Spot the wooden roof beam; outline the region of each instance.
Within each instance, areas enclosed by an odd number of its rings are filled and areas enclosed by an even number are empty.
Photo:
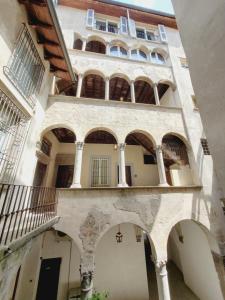
[[[37,6],[46,7],[47,5],[47,3],[45,2],[41,2],[38,0],[19,0],[19,3],[27,5],[30,4],[39,5]]]
[[[28,23],[28,24],[34,28],[39,28],[50,29],[54,29],[54,26],[49,24],[45,23],[42,22],[37,19],[32,18]]]

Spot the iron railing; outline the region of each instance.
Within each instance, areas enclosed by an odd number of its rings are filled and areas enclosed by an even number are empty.
[[[57,202],[56,188],[40,187],[26,186],[20,185],[0,184],[0,245],[6,245],[15,240],[36,229],[47,222],[52,219],[56,216]]]

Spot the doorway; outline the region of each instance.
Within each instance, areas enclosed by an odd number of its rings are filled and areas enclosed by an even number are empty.
[[[43,259],[41,263],[38,286],[37,291],[36,300],[42,300],[46,299],[51,300],[57,300],[58,287],[59,277],[60,272],[61,258],[53,258],[49,259]]]
[[[74,166],[72,165],[59,165],[58,168],[56,183],[56,188],[69,188],[72,184],[74,170]]]

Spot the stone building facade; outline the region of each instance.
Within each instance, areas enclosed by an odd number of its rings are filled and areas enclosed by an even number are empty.
[[[214,172],[212,159],[208,150],[200,115],[193,101],[194,94],[188,69],[185,63],[185,56],[174,16],[106,1],[92,0],[61,0],[54,4],[73,70],[77,81],[55,75],[49,82],[42,113],[34,122],[35,128],[30,130],[31,140],[27,139],[20,161],[20,166],[14,183],[57,189],[57,223],[50,229],[44,229],[4,258],[2,288],[3,299],[74,299],[88,299],[94,290],[107,291],[111,300],[152,299],[168,300],[173,299],[224,299],[225,294],[223,258],[225,254],[224,216],[220,201],[221,195]],[[15,0],[16,5],[15,12],[21,9]]]

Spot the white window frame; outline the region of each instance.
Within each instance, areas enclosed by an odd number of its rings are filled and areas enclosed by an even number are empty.
[[[106,187],[110,186],[111,182],[110,173],[111,175],[111,160],[109,156],[104,156],[105,155],[101,156],[93,156],[91,157],[90,166],[90,186],[93,187]],[[102,184],[100,181],[101,179],[101,175],[98,176],[98,184],[93,184],[93,168],[94,160],[100,160],[98,161],[106,160],[107,162],[107,172],[106,179],[107,177],[107,182],[106,184]],[[101,169],[99,166],[99,170],[101,171]],[[101,174],[100,172],[99,174]]]
[[[110,48],[110,56],[115,57],[124,58],[128,58],[128,50],[125,48],[121,46],[117,45],[112,45]],[[117,48],[117,56],[111,54],[111,48],[112,48],[115,47]],[[122,48],[127,51],[127,56],[126,57],[121,55],[120,47],[121,48]]]
[[[150,55],[151,62],[157,64],[161,65],[165,65],[166,64],[166,60],[164,56],[160,53],[153,51],[155,52],[151,52]],[[156,63],[154,60],[153,62],[152,53],[155,53],[156,55]],[[164,59],[164,63],[162,63],[160,59],[159,60],[158,55],[161,55],[163,58]]]
[[[136,38],[139,40],[147,40],[146,31],[147,30],[143,27],[138,27],[140,26],[136,27]],[[141,38],[137,37],[137,30],[143,30],[144,32],[145,38]]]
[[[145,62],[149,61],[149,55],[147,54],[142,49],[131,49],[131,59],[134,60]],[[140,52],[141,50],[144,54],[145,53],[146,57],[146,60],[140,59],[141,55],[140,57]],[[136,59],[132,57],[132,51],[137,51],[137,54],[138,58]]]

